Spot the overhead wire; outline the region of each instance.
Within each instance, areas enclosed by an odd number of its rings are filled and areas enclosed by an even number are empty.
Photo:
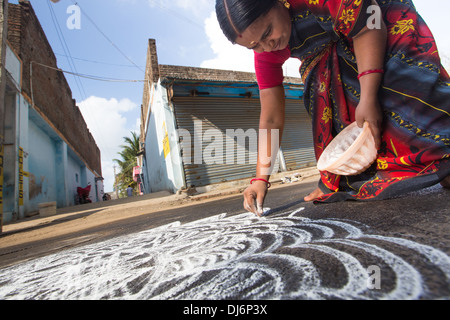
[[[167,11],[170,14],[177,17],[182,19],[186,21],[194,26],[204,30],[204,26],[203,26],[195,21],[181,14],[180,14],[176,11],[171,9],[165,5],[161,4],[161,1],[151,0],[149,1],[163,10]]]
[[[52,17],[52,20],[62,47],[65,54],[68,58],[69,66],[72,71],[66,73],[69,73],[73,75],[75,79],[75,82],[84,101],[88,103],[87,95],[82,83],[78,72],[75,64],[70,53],[70,50],[68,46],[63,33],[58,22],[57,18],[50,1],[47,1],[48,6]],[[90,111],[90,107],[86,108],[86,109],[90,118],[94,120],[93,122],[96,130],[99,134],[99,138],[102,144],[106,146],[105,140],[96,120],[92,115]],[[112,157],[108,150],[105,150],[107,157],[112,159]],[[40,64],[44,66],[46,65]]]
[[[100,28],[94,21],[87,13],[76,1],[72,0],[72,3],[77,6],[80,10],[80,11],[92,24],[95,28],[113,47],[127,60],[135,67],[139,70],[145,74],[145,70],[134,62],[134,61],[125,54],[123,50],[112,41]],[[95,80],[113,82],[143,82],[140,80],[128,80],[108,79],[103,79],[103,80],[98,77],[95,78],[95,77],[83,75],[78,74],[78,76],[88,78]]]
[[[55,30],[63,50],[66,56],[68,61],[69,67],[73,72],[76,72],[76,67],[73,62],[73,59],[71,58],[70,51],[64,37],[64,35],[61,29],[57,20],[57,18],[50,1],[47,1],[47,3],[50,13]],[[77,78],[74,78],[76,84],[80,93],[81,95],[82,93],[82,89],[81,87],[82,85]]]
[[[122,67],[135,68],[135,66],[134,65],[126,64],[121,64],[111,63],[99,61],[88,59],[81,58],[77,57],[72,57],[73,60],[77,60],[79,61],[91,63],[95,64],[99,64],[113,66]],[[58,53],[55,53],[55,55],[68,58],[67,57],[66,55]],[[139,66],[142,67],[144,66]]]
[[[34,61],[32,61],[32,63],[54,70],[73,75],[77,77],[85,78],[98,81],[113,82],[145,82],[145,80],[141,80],[123,79],[110,78],[92,75],[77,73],[65,70],[47,65]]]
[[[84,78],[97,81],[116,82],[144,82],[144,80],[133,80],[115,79],[97,76],[82,74],[77,71],[73,60],[77,58],[72,57],[59,25],[55,22],[54,11],[52,16],[55,26],[58,25],[59,31],[61,36],[57,33],[61,43],[65,43],[65,46],[62,44],[65,55],[68,59],[70,67],[73,71],[67,71],[41,64],[42,66],[54,69],[58,71],[73,75],[75,77],[77,85],[81,94],[85,97],[84,100],[87,101],[87,97],[81,81],[79,78]],[[108,37],[82,7],[75,0],[71,0],[74,5],[78,6],[81,12],[92,24],[99,33],[134,67],[145,73],[144,69],[133,61],[123,50]],[[192,25],[203,30],[204,27],[195,21],[181,14],[154,0],[149,0],[154,4],[171,14],[186,21]],[[106,64],[106,63],[90,61],[90,62]],[[84,59],[76,59],[80,60]]]
[[[72,0],[72,3],[80,8],[80,10],[83,14],[92,24],[97,30],[119,53],[127,60],[133,65],[140,70],[145,73],[145,70],[138,65],[130,58],[112,41],[100,28],[90,17],[76,1]]]

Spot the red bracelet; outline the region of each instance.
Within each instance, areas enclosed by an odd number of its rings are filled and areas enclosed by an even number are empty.
[[[362,77],[369,74],[376,73],[382,73],[383,75],[384,71],[383,69],[373,69],[371,70],[370,70],[360,73],[357,78],[358,78],[358,80]]]
[[[267,188],[270,188],[271,187],[271,183],[268,181],[264,179],[260,178],[254,178],[256,179],[252,179],[250,182],[251,185],[254,181],[263,181],[267,183],[268,184]]]

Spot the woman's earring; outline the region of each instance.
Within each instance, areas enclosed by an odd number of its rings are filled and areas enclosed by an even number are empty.
[[[278,0],[282,3],[283,3],[284,6],[288,9],[290,9],[290,3],[286,0]]]

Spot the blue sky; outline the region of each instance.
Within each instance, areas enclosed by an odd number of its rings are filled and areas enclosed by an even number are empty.
[[[148,38],[156,39],[159,63],[164,64],[214,68],[243,71],[253,71],[253,55],[251,51],[231,44],[226,40],[217,24],[214,11],[215,0],[64,0],[54,3],[49,0],[30,0],[56,56],[61,69],[78,73],[118,79],[143,80],[146,60]],[[142,102],[143,83],[120,83],[97,81],[75,77],[67,73],[66,77],[72,90],[73,97],[77,102],[94,137],[102,153],[102,167],[106,192],[112,191],[114,171],[112,159],[116,157],[122,143],[122,136],[130,136],[130,131],[139,131],[140,106]],[[414,0],[415,5],[430,27],[436,38],[441,54],[450,57],[450,39],[447,35],[447,22],[450,9],[450,0]],[[66,21],[73,16],[73,11],[67,12],[68,8],[76,3],[81,7],[80,29],[69,29]],[[299,62],[292,59],[285,65],[285,75],[298,76]],[[444,63],[449,70],[450,61],[445,57]],[[18,2],[10,0],[10,4]]]

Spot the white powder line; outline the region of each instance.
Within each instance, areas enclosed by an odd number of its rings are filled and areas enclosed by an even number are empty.
[[[300,207],[284,213],[259,218],[248,212],[231,216],[225,213],[183,224],[176,222],[142,232],[68,250],[0,270],[0,299],[229,299],[322,299],[326,298],[359,299],[414,299],[431,296],[427,285],[418,269],[393,251],[403,250],[412,256],[408,261],[421,260],[436,267],[427,271],[442,270],[448,284],[450,273],[450,258],[443,251],[410,240],[364,233],[369,227],[356,221],[335,219],[312,219],[298,216],[306,208]],[[367,264],[366,260],[375,261],[392,273],[395,284],[392,290],[371,290],[367,288]],[[328,261],[334,261],[344,274],[345,283],[339,288],[329,287],[323,282],[321,273]]]

